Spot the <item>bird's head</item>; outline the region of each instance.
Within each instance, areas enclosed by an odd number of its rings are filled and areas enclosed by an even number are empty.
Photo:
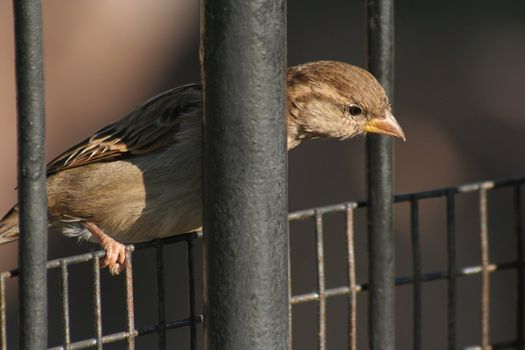
[[[331,61],[318,61],[289,68],[287,77],[288,97],[288,140],[289,148],[293,148],[303,140],[320,137],[327,137],[345,139],[368,132],[389,135],[405,139],[403,131],[391,112],[390,104],[383,88],[373,76],[365,70],[347,63]]]

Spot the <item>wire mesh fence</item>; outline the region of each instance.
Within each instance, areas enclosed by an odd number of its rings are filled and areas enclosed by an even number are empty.
[[[119,331],[103,333],[103,312],[102,301],[103,289],[101,281],[100,259],[104,257],[104,251],[98,251],[49,261],[47,265],[48,275],[58,269],[60,276],[57,283],[50,285],[50,295],[60,295],[59,308],[49,310],[50,319],[60,319],[60,327],[61,338],[60,345],[50,344],[50,349],[76,349],[97,348],[102,349],[104,345],[115,343],[126,344],[123,348],[135,349],[136,338],[152,334],[157,334],[157,349],[167,349],[168,331],[183,328],[189,329],[190,336],[189,349],[197,349],[198,344],[197,333],[197,328],[203,319],[201,314],[197,313],[197,299],[196,284],[198,276],[195,265],[196,253],[195,241],[201,237],[200,231],[161,240],[127,246],[127,256],[129,263],[124,272],[124,278],[118,281],[126,292],[122,295],[125,300],[125,311],[112,304],[108,305],[104,308],[111,308],[110,313],[121,312],[125,313],[124,321]],[[154,303],[157,310],[157,322],[138,326],[135,317],[134,275],[132,258],[135,251],[153,251],[155,264],[155,284],[150,287],[156,291]],[[183,245],[186,252],[186,268],[187,282],[180,281],[181,286],[188,289],[186,294],[188,298],[187,303],[189,312],[186,318],[168,319],[166,312],[166,292],[165,249],[172,245]],[[72,339],[72,333],[80,327],[86,327],[83,321],[81,326],[71,321],[71,310],[72,306],[70,282],[73,266],[82,264],[89,265],[89,275],[81,277],[91,281],[91,315],[81,315],[85,318],[93,318],[92,336],[84,339]],[[0,307],[1,349],[7,349],[7,307],[6,280],[18,277],[18,270],[13,270],[0,273]],[[83,299],[82,303],[90,303]],[[116,288],[112,285],[106,288]]]
[[[397,206],[408,204],[409,210],[412,274],[408,276],[398,276],[394,283],[398,287],[412,285],[412,349],[423,349],[423,319],[433,315],[424,315],[422,299],[424,284],[441,280],[446,281],[446,318],[447,349],[517,349],[523,346],[524,297],[522,208],[521,187],[525,178],[507,180],[483,182],[456,187],[396,196],[394,200]],[[309,220],[315,231],[317,284],[316,290],[308,293],[290,293],[290,328],[294,322],[293,307],[303,304],[315,302],[317,309],[317,349],[327,349],[327,299],[344,296],[348,299],[346,314],[347,349],[357,349],[357,324],[360,317],[357,313],[357,295],[368,290],[369,285],[365,283],[357,284],[356,269],[356,256],[354,241],[356,233],[355,217],[360,210],[366,209],[366,202],[351,202],[297,212],[290,215],[290,221]],[[516,256],[515,260],[495,262],[491,260],[489,240],[489,226],[488,193],[496,189],[507,189],[512,191],[512,201],[516,252],[509,252],[508,256]],[[438,271],[422,272],[422,259],[431,251],[421,252],[421,226],[419,209],[420,203],[437,198],[445,203],[446,229],[442,232],[446,239],[446,270]],[[504,341],[491,342],[491,296],[491,274],[511,269],[515,271],[516,285],[515,315],[504,321],[510,326],[515,319],[515,338]],[[457,258],[457,244],[456,206],[457,196],[476,193],[478,215],[467,218],[477,221],[480,246],[479,255],[479,264],[458,267]],[[325,217],[342,212],[346,223],[346,284],[331,288],[326,288],[325,275],[327,256],[325,250],[326,234],[324,226]],[[458,323],[458,279],[479,275],[481,279],[478,291],[481,297],[480,314],[480,338],[478,344],[468,346],[458,345],[458,330],[466,325]],[[472,241],[470,245],[475,246],[476,242]],[[293,283],[289,283],[293,291]],[[369,260],[375,257],[370,255]]]
[[[411,349],[424,349],[424,320],[432,316],[425,313],[423,305],[424,286],[435,281],[446,281],[446,343],[448,349],[515,349],[523,347],[524,301],[524,268],[522,210],[522,187],[525,177],[507,180],[483,182],[456,187],[396,196],[394,201],[398,210],[403,204],[409,209],[404,211],[408,216],[412,274],[395,278],[396,290],[406,285],[412,287],[411,312],[412,332]],[[163,350],[170,347],[167,341],[170,330],[187,329],[189,333],[188,349],[199,349],[202,345],[200,328],[203,321],[199,287],[201,278],[200,249],[201,233],[192,233],[128,247],[129,262],[137,252],[149,251],[152,255],[155,285],[139,285],[140,289],[148,288],[156,290],[153,304],[157,310],[155,322],[146,323],[135,314],[135,305],[142,302],[134,291],[134,271],[138,263],[129,264],[119,282],[124,290],[125,308],[119,310],[123,315],[121,328],[112,332],[103,332],[103,310],[101,298],[104,287],[101,283],[100,261],[104,253],[100,251],[49,261],[47,265],[48,273],[58,272],[57,283],[50,285],[49,295],[60,295],[57,307],[49,310],[50,320],[55,314],[60,320],[60,340],[48,346],[53,349],[69,349],[102,348],[111,343],[121,343],[120,348],[135,349],[138,339],[153,334],[157,335],[156,347]],[[319,349],[336,348],[357,349],[362,340],[358,339],[360,320],[367,317],[366,312],[358,312],[358,296],[368,291],[368,283],[360,283],[356,266],[364,264],[357,256],[355,239],[364,236],[363,228],[358,225],[357,219],[367,207],[367,202],[349,202],[294,212],[289,215],[291,226],[290,235],[302,238],[313,231],[315,246],[313,259],[294,259],[297,239],[291,239],[290,290],[289,316],[292,333],[290,344],[292,348],[299,348],[301,337],[316,337],[316,344],[310,347]],[[425,232],[420,208],[429,200],[443,201],[446,227],[442,233],[446,240],[446,270],[424,272],[423,261],[428,251],[422,251],[422,236]],[[491,304],[495,302],[491,292],[491,278],[502,271],[513,271],[515,278],[515,314],[507,320],[507,327],[514,329],[515,338],[492,342],[491,333]],[[514,258],[500,261],[492,261],[489,228],[491,193],[497,190],[511,191],[506,198],[506,212],[510,207],[513,224],[515,251],[505,255]],[[459,321],[458,286],[462,279],[475,276],[480,278],[477,291],[480,297],[479,343],[468,346],[458,341],[459,333],[465,325]],[[91,280],[91,301],[92,335],[81,339],[72,335],[76,326],[72,319],[71,280],[74,265],[87,264],[90,270],[82,278]],[[176,281],[178,288],[186,289],[187,316],[172,319],[167,316],[167,306],[173,295],[166,292],[166,271],[172,270],[164,249],[172,245],[183,246],[186,274],[186,281]],[[475,196],[471,213],[466,219],[475,222],[479,242],[470,242],[474,246],[479,246],[479,263],[459,266],[457,239],[463,232],[458,229],[458,201],[465,195]],[[326,222],[333,216],[342,216],[344,223],[344,243],[339,251],[344,251],[344,264],[333,265],[330,251],[325,246],[338,232],[326,228]],[[7,349],[7,328],[9,299],[6,290],[6,282],[19,276],[17,270],[0,273],[0,321],[2,349]],[[316,306],[316,334],[306,335],[293,313],[297,307],[309,304]],[[306,292],[297,292],[295,282],[302,271],[310,268],[310,264],[315,265],[315,287]],[[330,328],[334,323],[345,323],[346,340],[335,347],[328,347]],[[327,311],[327,301],[338,297],[346,298],[345,316],[332,319]],[[328,285],[326,275],[335,267],[339,270],[344,270],[345,282],[333,287]],[[103,308],[117,308],[114,304],[106,303]]]

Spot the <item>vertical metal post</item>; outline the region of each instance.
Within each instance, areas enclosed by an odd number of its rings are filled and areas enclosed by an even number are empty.
[[[323,216],[320,211],[316,210],[315,213],[316,238],[317,256],[317,276],[319,300],[318,307],[318,350],[326,350],[326,335],[327,331],[326,322],[326,307],[327,309],[325,274],[325,258],[324,239]]]
[[[135,350],[135,339],[136,335],[135,324],[134,301],[133,284],[132,253],[135,247],[128,247],[126,251],[126,262],[127,260],[125,278],[126,276],[126,299],[127,303],[126,307],[127,319],[127,334],[127,350]]]
[[[394,261],[395,255],[393,229],[393,141],[391,137],[376,135],[369,135],[367,139],[368,193],[369,260],[370,264],[369,274],[370,290],[369,294],[370,350],[386,350],[395,348],[394,281],[395,276]],[[384,87],[392,103],[393,95],[394,23],[393,0],[367,0],[367,32],[368,54],[368,68]]]
[[[457,339],[456,324],[457,320],[456,316],[457,292],[457,285],[456,276],[457,272],[456,263],[456,230],[455,207],[455,194],[451,191],[447,192],[446,201],[447,239],[447,269],[448,289],[447,293],[448,297],[447,316],[447,326],[448,330],[447,349],[452,350],[457,349]]]
[[[285,85],[286,65],[286,23],[285,0],[226,0],[220,1],[202,0],[201,7],[201,52],[204,99],[203,146],[203,186],[205,249],[205,341],[208,349],[237,349],[241,350],[260,349],[286,349],[288,344],[288,307],[287,264],[288,260],[287,217],[287,157],[285,113],[286,105]]]
[[[194,242],[195,236],[193,236],[187,239],[187,250],[188,274],[189,296],[190,306],[189,304],[190,316],[192,322],[190,328],[190,350],[196,350],[198,345],[197,332],[197,318],[196,289],[195,266],[195,246]]]
[[[484,187],[480,189],[479,197],[480,215],[480,230],[481,252],[482,273],[481,274],[481,350],[488,350],[492,348],[490,342],[490,264],[490,260],[488,228],[488,206],[487,189]]]
[[[97,350],[103,350],[103,342],[102,319],[101,290],[100,269],[100,259],[93,253],[92,277],[93,276],[93,294],[94,316],[94,326],[96,341],[96,346]]]
[[[13,0],[16,47],[16,70],[17,92],[18,126],[18,171],[20,234],[19,254],[20,280],[19,294],[20,302],[20,349],[47,349],[47,277],[46,273],[47,247],[47,211],[45,151],[44,91],[43,74],[41,0]]]
[[[354,215],[355,205],[346,205],[346,235],[347,253],[349,290],[348,299],[348,314],[347,318],[348,332],[347,342],[348,350],[357,350],[357,301],[356,278],[356,270],[354,238]]]
[[[516,332],[517,336],[516,340],[517,346],[525,346],[524,338],[525,338],[524,330],[525,318],[525,273],[524,269],[525,255],[525,250],[524,243],[525,243],[522,219],[522,191],[521,186],[519,183],[514,189],[515,222],[516,243],[517,249],[517,285],[516,292],[517,296],[516,305]]]
[[[158,322],[159,329],[158,336],[158,350],[165,350],[167,341],[166,326],[165,298],[165,289],[164,266],[164,253],[163,246],[160,241],[156,241],[155,248],[156,259],[157,265],[156,264],[157,276],[157,300]]]
[[[421,249],[419,223],[419,203],[417,199],[410,199],[411,226],[412,255],[413,263],[413,281],[414,279],[413,288],[414,299],[413,310],[413,335],[414,339],[413,344],[413,349],[418,350],[422,349],[422,283],[421,260]]]
[[[7,346],[6,313],[6,285],[5,281],[9,274],[8,272],[0,273],[0,350],[7,350]]]
[[[65,260],[60,260],[61,276],[61,285],[62,307],[62,312],[63,334],[63,346],[65,350],[71,350],[71,333],[70,329],[69,294],[69,275],[68,266]]]

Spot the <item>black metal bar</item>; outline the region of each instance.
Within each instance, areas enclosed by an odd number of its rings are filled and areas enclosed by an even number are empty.
[[[419,205],[418,200],[414,200],[410,201],[411,225],[412,255],[413,263],[413,282],[414,280],[413,289],[414,296],[413,317],[413,338],[414,336],[413,346],[414,350],[418,350],[422,349],[422,302],[421,255],[419,229]]]
[[[292,296],[290,302],[294,305],[319,300],[319,293],[315,292]],[[328,298],[347,295],[351,292],[349,286],[344,286],[342,287],[338,287],[327,289],[325,291],[325,297]],[[427,282],[448,279],[448,273],[439,271],[440,272],[432,272],[423,274],[421,278],[421,282]],[[469,276],[480,274],[483,272],[483,266],[478,265],[476,266],[471,266],[460,269],[456,275],[456,277]],[[517,268],[517,262],[505,262],[507,263],[495,264],[491,264],[487,266],[488,271],[492,272],[509,270]],[[401,286],[415,283],[412,277],[398,277],[395,281],[395,286]],[[360,292],[369,290],[369,285],[365,283],[366,284],[356,285],[355,292]]]
[[[194,321],[190,318],[183,319],[172,321],[166,322],[166,328],[167,330],[180,328],[185,327],[190,327],[194,322],[198,324],[203,322],[203,316],[198,316]],[[158,333],[160,328],[158,324],[156,325],[152,325],[139,328],[137,331],[138,336],[154,333]]]
[[[100,269],[100,261],[99,257],[94,255],[93,258],[92,270],[93,278],[93,297],[94,311],[94,325],[96,341],[95,345],[98,350],[102,350],[103,348],[102,320],[101,301],[101,292]]]
[[[90,261],[96,258],[101,258],[105,256],[105,251],[101,250],[93,252],[52,260],[46,262],[46,268],[51,269],[60,267],[61,261],[65,261],[69,265],[82,263]],[[133,247],[133,249],[141,249],[151,247],[156,247],[157,241],[161,241],[163,245],[176,243],[184,241],[190,237],[196,238],[201,236],[200,232],[197,231],[177,236],[168,237],[161,240],[156,240],[135,244],[127,247]],[[4,272],[10,277],[18,277],[20,274],[18,269],[14,269]]]
[[[286,70],[286,2],[282,0],[227,0],[221,1],[203,0],[201,25],[202,75],[204,90],[204,109],[203,180],[205,247],[205,291],[206,313],[205,336],[208,349],[286,349],[288,342],[288,302],[287,269],[288,256],[287,219],[287,156],[285,112],[286,106],[285,82]]]
[[[139,243],[133,245],[135,249],[140,249],[150,247],[156,247],[157,241],[161,241],[163,245],[166,245],[180,242],[185,241],[190,237],[195,238],[202,238],[202,231],[193,231],[188,233],[172,236],[160,239],[145,242]]]
[[[43,349],[47,347],[47,275],[46,271],[47,249],[47,201],[46,190],[44,93],[42,46],[42,31],[41,2],[37,0],[13,0],[15,33],[18,124],[18,192],[20,228],[19,257],[20,274],[19,291],[20,307],[19,311],[20,333],[20,349]]]
[[[197,324],[196,317],[197,319],[196,290],[195,265],[195,256],[194,237],[187,238],[188,279],[189,278],[188,285],[189,283],[189,301],[190,317],[192,320],[190,327],[190,350],[196,350],[198,345],[197,334]]]
[[[318,211],[315,216],[316,247],[317,251],[316,257],[317,261],[317,271],[318,293],[319,297],[318,304],[318,350],[326,350],[326,300],[325,289],[324,256],[324,240],[323,217]]]
[[[357,300],[355,259],[354,238],[354,208],[351,206],[347,206],[346,215],[346,233],[348,272],[349,293],[348,294],[348,314],[347,319],[348,335],[347,339],[348,345],[348,350],[357,350]]]
[[[63,260],[61,260],[61,285],[62,307],[62,311],[63,333],[63,339],[64,349],[69,350],[71,345],[70,330],[70,325],[69,302],[69,295],[68,272],[68,267],[67,263]]]
[[[525,345],[524,333],[525,313],[525,272],[524,265],[525,261],[524,242],[525,244],[524,233],[522,223],[522,199],[521,186],[517,185],[514,189],[515,222],[515,227],[517,251],[517,259],[518,263],[517,272],[517,289],[516,287],[517,294],[516,307],[516,340],[518,345],[522,347]]]
[[[490,189],[503,188],[517,185],[525,183],[525,178],[522,177],[492,181],[488,181],[466,184],[455,187],[442,188],[434,190],[409,193],[394,196],[394,203],[406,202],[415,199],[421,200],[425,199],[445,197],[450,193],[452,194],[469,193],[478,191],[482,188]],[[344,212],[348,204],[357,208],[363,208],[368,206],[368,201],[355,201],[353,202],[347,202],[330,205],[297,211],[289,214],[289,220],[291,221],[307,219],[315,215],[315,211],[319,211],[323,213]]]
[[[156,259],[156,270],[157,274],[156,278],[157,284],[157,306],[158,316],[159,332],[158,345],[160,350],[166,350],[166,328],[165,305],[165,293],[164,270],[164,261],[163,246],[159,240],[158,241],[155,247]]]
[[[370,267],[369,272],[370,285],[369,304],[369,341],[371,350],[386,350],[395,348],[395,297],[394,293],[395,261],[395,253],[393,229],[393,141],[391,137],[370,134],[367,139],[368,197],[369,203],[368,214]],[[393,0],[367,0],[367,32],[368,54],[368,68],[382,84],[392,103],[393,97],[394,25]]]
[[[482,188],[479,194],[480,220],[481,257],[482,268],[481,279],[481,344],[483,350],[490,350],[490,271],[491,273],[490,264],[488,228],[488,218],[487,195],[487,189]]]
[[[449,192],[446,198],[446,211],[447,233],[447,278],[448,282],[447,297],[447,341],[449,350],[457,350],[456,321],[456,279],[457,275],[456,266],[456,250],[455,227],[455,197],[453,193]]]

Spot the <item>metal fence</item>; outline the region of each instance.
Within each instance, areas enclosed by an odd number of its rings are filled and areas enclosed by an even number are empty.
[[[392,180],[392,139],[374,135],[368,138],[368,203],[354,202],[293,213],[288,217],[291,221],[309,219],[315,222],[318,284],[315,292],[295,295],[286,276],[289,251],[286,239],[286,152],[283,114],[285,109],[284,74],[286,67],[286,2],[265,0],[250,2],[231,0],[220,2],[204,1],[201,17],[203,21],[202,46],[205,118],[204,141],[204,159],[207,165],[204,175],[204,229],[212,233],[205,238],[204,311],[199,311],[196,290],[195,240],[200,235],[191,234],[129,247],[128,256],[131,262],[133,250],[154,249],[156,256],[156,272],[158,321],[138,328],[134,315],[133,268],[129,263],[125,273],[126,307],[126,324],[117,333],[103,334],[99,261],[103,253],[97,252],[46,262],[47,242],[44,148],[44,107],[40,0],[18,0],[13,2],[15,12],[16,60],[19,124],[19,193],[21,232],[19,259],[20,269],[0,274],[2,349],[7,347],[6,314],[6,281],[19,276],[19,336],[21,349],[43,349],[48,347],[47,271],[56,269],[60,271],[61,312],[63,339],[58,349],[102,348],[105,343],[123,342],[132,350],[138,337],[154,333],[158,334],[159,349],[165,349],[167,330],[186,327],[190,329],[190,349],[199,347],[198,326],[205,318],[204,341],[210,349],[237,348],[283,349],[295,343],[291,333],[294,305],[306,303],[318,303],[318,349],[325,349],[327,341],[326,299],[344,295],[348,297],[348,348],[356,350],[356,295],[366,290],[369,294],[369,343],[371,349],[393,349],[395,345],[395,285],[413,284],[414,293],[413,324],[413,349],[422,348],[422,284],[442,278],[448,281],[448,349],[457,349],[457,279],[466,275],[481,274],[482,315],[480,349],[523,347],[524,300],[523,243],[521,220],[521,179],[486,183],[393,197]],[[496,265],[490,261],[487,222],[487,190],[509,186],[515,190],[517,260]],[[369,68],[379,79],[391,97],[393,89],[393,0],[371,0],[367,2],[368,22]],[[418,209],[420,202],[430,198],[445,198],[447,209],[448,270],[422,274]],[[511,267],[517,270],[517,297],[516,338],[502,344],[492,344],[490,337],[490,274]],[[455,244],[455,197],[464,192],[479,192],[481,264],[464,268],[457,267]],[[189,315],[180,319],[167,319],[163,246],[185,243],[188,258]],[[71,334],[69,278],[71,265],[92,264],[94,336],[73,341]],[[328,289],[325,283],[324,216],[334,212],[343,212],[346,218],[348,284]],[[394,279],[394,257],[393,202],[410,204],[412,241],[413,276]],[[370,269],[369,284],[357,284],[355,271],[353,214],[365,205],[368,209]],[[243,174],[235,184],[231,183],[232,173]],[[255,183],[253,169],[265,169],[265,174],[257,174]],[[248,122],[240,124],[237,115],[243,115]],[[254,205],[239,205],[253,199]],[[252,148],[253,142],[266,147]],[[232,84],[216,84],[227,79]],[[226,103],[234,98],[235,104]]]
[[[447,349],[454,350],[459,348],[457,335],[459,327],[457,309],[458,279],[470,276],[481,275],[481,282],[479,290],[481,297],[481,338],[478,343],[461,349],[520,349],[524,346],[523,337],[523,327],[525,318],[524,299],[524,233],[522,227],[522,186],[525,182],[525,178],[512,179],[468,184],[462,186],[394,196],[395,205],[409,204],[411,250],[413,271],[411,276],[400,276],[395,279],[395,286],[412,285],[413,290],[412,311],[413,333],[412,349],[422,349],[422,327],[423,321],[422,288],[424,283],[442,280],[447,282],[446,302],[447,306]],[[327,328],[326,303],[328,299],[343,296],[348,298],[346,314],[347,328],[347,349],[357,349],[357,293],[370,292],[370,283],[358,284],[356,276],[356,261],[354,243],[356,234],[354,218],[360,210],[367,210],[367,202],[351,202],[306,210],[290,214],[290,221],[310,220],[315,227],[317,283],[317,290],[309,293],[290,295],[290,323],[293,306],[306,303],[316,303],[318,308],[317,331],[318,349],[326,349],[327,339]],[[488,192],[496,189],[507,189],[513,191],[512,202],[516,248],[516,260],[494,263],[490,258],[488,222]],[[422,273],[422,258],[425,253],[421,251],[421,239],[419,209],[421,202],[439,198],[445,205],[446,228],[442,233],[446,238],[446,248],[447,270],[437,271]],[[516,275],[516,284],[515,319],[516,339],[495,343],[491,342],[490,318],[491,294],[491,274],[514,268]],[[481,264],[461,267],[457,265],[456,243],[456,207],[457,197],[469,193],[477,193],[478,227],[480,246],[479,259]],[[327,288],[325,284],[325,253],[324,244],[327,234],[323,228],[324,218],[333,213],[343,213],[346,223],[347,284],[333,288]],[[376,259],[372,254],[368,259]],[[433,316],[425,315],[427,319]]]
[[[410,276],[400,276],[395,279],[395,286],[411,285],[413,290],[412,311],[413,332],[412,349],[422,349],[422,319],[432,317],[423,313],[422,300],[422,288],[424,284],[443,279],[447,284],[447,349],[519,349],[524,345],[522,328],[525,320],[524,299],[524,234],[522,226],[522,188],[525,178],[484,182],[430,191],[394,196],[396,206],[409,205],[410,229],[413,272]],[[145,302],[133,294],[133,264],[129,264],[122,280],[126,301],[125,320],[120,331],[106,334],[102,332],[102,310],[99,260],[105,252],[100,251],[54,260],[47,263],[47,270],[59,270],[60,276],[58,284],[50,286],[51,293],[60,293],[60,307],[49,312],[60,315],[62,335],[60,345],[50,344],[52,349],[67,349],[102,348],[103,344],[119,342],[129,349],[133,349],[138,338],[155,333],[159,350],[168,348],[167,335],[171,329],[189,328],[189,349],[199,349],[204,345],[197,329],[203,320],[201,303],[196,299],[198,282],[201,276],[196,260],[201,256],[196,246],[201,242],[201,233],[191,233],[186,235],[178,236],[128,247],[128,258],[131,260],[136,251],[154,250],[154,268],[156,283],[150,287],[156,290],[157,323],[138,326],[134,314],[134,303]],[[315,304],[318,310],[317,323],[317,349],[327,349],[327,300],[338,297],[347,297],[346,322],[347,341],[346,348],[357,349],[357,324],[360,316],[357,312],[357,297],[359,293],[369,292],[369,283],[358,283],[356,268],[355,236],[364,233],[357,230],[355,219],[361,210],[367,210],[367,202],[344,203],[294,212],[289,215],[290,223],[304,221],[314,227],[315,237],[317,288],[307,293],[293,293],[292,274],[290,278],[289,328],[292,329],[294,307],[303,304]],[[446,229],[443,233],[446,238],[447,270],[422,273],[422,257],[419,207],[422,202],[436,199],[443,202],[445,209]],[[493,262],[490,258],[488,223],[489,193],[499,189],[512,192],[512,203],[507,203],[513,210],[516,247],[515,260]],[[491,274],[514,269],[516,277],[515,339],[492,343],[490,330]],[[73,264],[87,264],[91,265],[93,337],[72,340],[71,334],[76,325],[70,323],[69,270]],[[478,228],[480,245],[479,265],[458,266],[456,254],[456,217],[458,196],[476,194]],[[458,330],[462,325],[458,321],[458,280],[477,275],[481,277],[479,288],[481,299],[481,336],[479,343],[467,347],[458,347]],[[186,303],[189,311],[187,317],[167,320],[166,313],[165,263],[164,248],[171,245],[183,245],[186,252],[188,281],[178,281],[179,288],[188,288]],[[336,232],[324,230],[325,219],[332,215],[343,215],[345,223],[347,283],[331,288],[326,287],[325,266],[326,262],[325,241]],[[7,348],[6,316],[7,304],[5,287],[7,279],[18,277],[18,270],[0,273],[0,321],[2,350]],[[290,235],[301,235],[310,234],[304,229],[291,230]],[[292,347],[295,342],[293,333],[289,340]],[[301,269],[311,268],[303,263]],[[104,308],[116,308],[107,304]],[[291,251],[297,248],[291,245]]]
[[[62,340],[59,346],[52,346],[51,349],[78,349],[95,348],[102,349],[103,345],[117,342],[126,343],[126,349],[135,349],[135,338],[155,333],[158,337],[158,349],[167,349],[167,331],[187,327],[190,331],[190,349],[198,349],[197,327],[203,320],[202,315],[197,312],[197,302],[196,281],[200,276],[196,271],[196,254],[195,241],[202,237],[201,233],[196,232],[135,245],[128,246],[127,256],[129,263],[126,268],[122,286],[125,290],[126,307],[125,314],[126,323],[121,331],[108,334],[103,334],[102,305],[102,294],[100,264],[100,260],[104,255],[104,251],[99,251],[68,257],[47,262],[48,274],[57,269],[60,273],[59,285],[51,286],[51,291],[60,295],[60,310],[51,310],[51,313],[60,313]],[[136,297],[133,291],[134,279],[132,257],[135,250],[154,250],[156,284],[151,287],[156,289],[155,302],[157,310],[157,323],[136,327],[134,307]],[[72,331],[75,327],[70,320],[70,290],[69,283],[71,267],[77,264],[91,264],[92,305],[93,331],[93,337],[76,341],[72,340]],[[165,261],[164,248],[176,244],[185,246],[187,258],[187,271],[188,279],[187,283],[181,283],[188,288],[188,298],[187,302],[189,313],[186,318],[170,320],[166,317]],[[2,349],[7,349],[7,301],[5,284],[7,279],[20,276],[18,270],[0,273],[0,321]]]

